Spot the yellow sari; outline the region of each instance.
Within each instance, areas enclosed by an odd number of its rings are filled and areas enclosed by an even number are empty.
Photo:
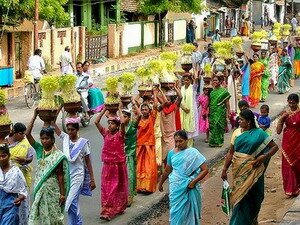
[[[264,71],[264,65],[260,62],[256,62],[251,65],[250,80],[250,93],[249,95],[250,107],[256,107],[259,103],[259,102],[261,95],[261,81],[262,75]]]
[[[15,160],[17,157],[26,158],[27,156],[28,151],[31,146],[26,138],[25,138],[20,142],[18,143],[14,146],[10,148],[11,158],[15,165],[19,167],[23,174],[25,178],[27,186],[30,188],[31,184],[31,175],[32,169],[29,165],[25,165],[27,166],[22,165],[16,161]]]

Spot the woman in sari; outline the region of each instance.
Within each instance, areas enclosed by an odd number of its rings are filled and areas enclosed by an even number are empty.
[[[123,109],[122,111],[124,119],[126,133],[125,134],[125,146],[126,162],[128,174],[128,206],[132,204],[134,196],[136,195],[136,157],[137,135],[137,129],[140,117],[138,116],[136,118],[132,118],[131,111],[127,109]],[[135,106],[137,105],[133,104],[133,107],[138,115],[139,115],[139,109]]]
[[[295,48],[294,46],[295,51],[294,62],[294,70],[295,78],[299,78],[300,76],[300,45],[297,41]]]
[[[229,118],[230,114],[230,110],[229,101],[230,95],[228,91],[224,88],[221,87],[222,78],[218,76],[215,76],[212,81],[214,88],[211,92],[210,94],[209,115],[209,130],[210,128],[209,145],[211,147],[220,147],[223,145],[224,139],[225,128],[227,127],[227,118]]]
[[[270,76],[270,81],[269,90],[275,91],[275,86],[277,83],[277,78],[279,70],[279,60],[277,50],[275,47],[272,47],[270,50],[271,53],[269,59],[270,57],[269,63],[269,67],[271,78]]]
[[[283,129],[282,146],[282,170],[283,184],[284,190],[286,195],[290,197],[297,197],[300,193],[300,150],[300,144],[299,140],[300,136],[300,120],[299,97],[297,94],[290,94],[288,97],[288,104],[290,109],[283,112],[278,122],[277,129],[277,133],[280,134]],[[283,128],[285,124],[285,128]]]
[[[17,166],[11,165],[10,160],[10,153],[9,149],[7,145],[1,145],[0,148],[0,197],[1,201],[0,208],[0,225],[14,225],[25,224],[18,215],[19,213],[19,207],[22,202],[27,198],[28,192],[26,186],[25,178],[20,170]]]
[[[161,192],[163,191],[163,184],[169,176],[169,188],[170,210],[170,216],[169,220],[171,225],[180,225],[184,224],[195,225],[200,225],[201,211],[201,189],[199,181],[201,181],[208,173],[208,168],[205,157],[196,149],[188,146],[188,136],[186,132],[181,130],[176,132],[174,136],[176,147],[168,153],[167,164],[158,187]]]
[[[124,118],[121,111],[119,111],[120,117],[114,115],[108,117],[108,128],[103,127],[100,122],[106,110],[103,110],[98,116],[95,121],[95,124],[98,130],[103,137],[104,141],[103,146],[101,157],[103,164],[101,175],[101,206],[100,219],[109,221],[118,215],[123,214],[126,209],[128,202],[128,177],[124,147],[125,135],[125,129]]]
[[[284,49],[282,51],[281,63],[279,69],[278,79],[277,86],[278,92],[279,94],[283,94],[289,91],[290,87],[290,81],[292,74],[292,66],[290,58],[287,53],[287,51],[288,50]]]
[[[63,213],[65,200],[68,195],[70,185],[69,170],[67,159],[65,155],[59,150],[55,146],[54,130],[50,127],[42,129],[40,133],[41,144],[35,141],[31,133],[36,118],[38,114],[37,108],[33,117],[26,131],[26,136],[29,142],[36,152],[37,162],[34,190],[34,200],[31,209],[29,219],[29,224],[34,225],[50,225],[54,224],[59,225],[64,225],[64,215]]]
[[[25,136],[26,126],[21,123],[16,123],[13,127],[13,133],[8,139],[11,157],[10,158],[13,164],[17,166],[22,172],[25,178],[28,191],[30,191],[31,183],[31,175],[32,169],[30,165],[33,159],[34,154],[34,150],[29,143]],[[21,204],[19,208],[20,225],[28,225],[29,209],[29,201],[27,197]]]
[[[267,99],[268,95],[269,85],[270,74],[269,65],[269,61],[270,61],[268,57],[267,58],[267,53],[266,51],[262,51],[261,54],[261,58],[260,56],[259,62],[261,62],[264,66],[264,71],[261,80],[261,102],[263,102]]]
[[[258,61],[259,56],[256,52],[253,56],[253,63],[251,64],[250,75],[250,84],[249,105],[254,108],[258,105],[261,97],[261,79],[265,68],[263,64],[262,63]]]
[[[242,99],[248,102],[249,102],[250,84],[250,62],[249,64],[247,57],[245,63],[244,60],[238,60],[239,66],[242,73],[241,86],[241,91]]]
[[[79,196],[80,194],[88,196],[92,195],[91,191],[96,187],[94,179],[93,170],[90,158],[90,147],[89,142],[87,139],[79,137],[79,128],[80,118],[66,118],[66,126],[68,134],[62,132],[55,122],[53,121],[51,125],[55,128],[55,133],[59,136],[63,143],[63,152],[67,158],[69,163],[71,185],[69,193],[67,197],[65,206],[65,210],[68,214],[68,225],[79,225],[83,224],[83,222],[80,214],[79,201]]]
[[[230,221],[230,225],[251,225],[258,224],[257,221],[260,208],[264,198],[264,173],[268,165],[269,159],[277,152],[278,147],[269,135],[261,129],[256,127],[254,114],[251,110],[247,109],[240,113],[239,120],[240,128],[236,129],[232,135],[230,149],[227,155],[221,177],[223,180],[227,180],[227,170],[232,163],[233,182],[233,186],[230,200],[233,207],[232,215]]]
[[[189,141],[188,145],[191,147],[193,144],[193,138],[197,137],[199,134],[198,115],[198,111],[196,102],[197,102],[196,96],[197,86],[198,82],[196,80],[193,85],[193,80],[192,76],[186,75],[184,76],[183,77],[183,82],[185,84],[181,87],[181,91],[182,99],[180,108],[181,108],[180,112],[181,120],[181,128],[187,132],[188,134]]]

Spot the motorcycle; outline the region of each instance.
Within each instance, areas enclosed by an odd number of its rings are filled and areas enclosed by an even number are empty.
[[[89,126],[90,122],[91,119],[93,115],[92,116],[89,112],[87,97],[88,97],[88,81],[89,77],[87,76],[85,76],[82,80],[77,88],[77,92],[79,93],[81,100],[81,109],[77,112],[76,113],[78,118],[79,116],[80,120],[80,121],[83,127],[85,127]],[[68,117],[68,113],[62,109],[62,127],[64,132],[68,131],[67,130],[65,122]]]

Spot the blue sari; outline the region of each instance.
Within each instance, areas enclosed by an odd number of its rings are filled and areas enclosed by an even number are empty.
[[[242,91],[242,96],[245,97],[249,96],[250,90],[250,65],[251,64],[247,63],[243,65],[241,69],[242,73],[243,73],[242,78],[242,88],[241,93]]]
[[[235,139],[234,144],[234,151],[235,151],[232,163],[233,179],[233,186],[231,196],[231,203],[234,207],[230,221],[230,225],[252,225],[257,224],[257,219],[264,197],[264,172],[268,165],[269,160],[266,160],[263,164],[256,168],[252,166],[253,162],[256,158],[269,150],[267,146],[272,139],[266,132],[259,128],[255,128],[244,132]]]
[[[169,220],[171,225],[180,225],[184,224],[195,225],[200,225],[201,197],[201,191],[199,182],[192,190],[188,188],[189,183],[201,172],[200,167],[206,160],[204,156],[195,148],[187,148],[186,150],[180,151],[176,153],[173,150],[168,153],[167,164],[173,168],[172,172],[169,176],[169,187],[170,191],[169,195],[170,203],[170,218]]]

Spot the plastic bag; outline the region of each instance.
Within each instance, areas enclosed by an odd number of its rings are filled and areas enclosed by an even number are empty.
[[[229,216],[231,211],[230,199],[230,195],[231,191],[229,184],[226,179],[224,182],[223,180],[223,187],[221,199],[222,205],[222,211]]]

